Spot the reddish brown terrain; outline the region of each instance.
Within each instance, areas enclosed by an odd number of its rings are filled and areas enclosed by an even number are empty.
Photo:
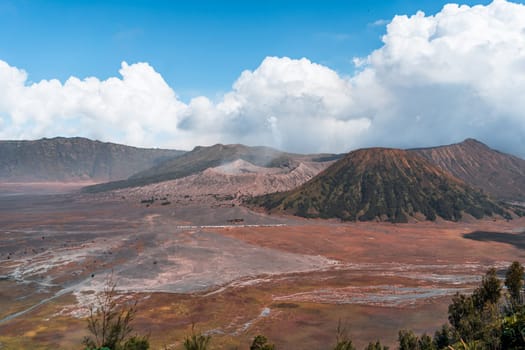
[[[210,168],[192,175],[178,179],[161,182],[139,187],[128,188],[100,194],[103,197],[124,197],[138,201],[150,198],[167,198],[163,201],[178,201],[187,202],[190,198],[193,203],[210,203],[219,202],[224,205],[224,199],[228,199],[232,203],[237,204],[241,203],[243,198],[267,193],[291,190],[311,179],[333,162],[312,162],[306,161],[298,162],[293,168],[269,167],[261,167],[240,159],[219,166]]]
[[[324,348],[333,342],[338,320],[348,321],[351,335],[358,347],[379,338],[392,346],[399,328],[411,327],[418,333],[432,331],[446,321],[446,309],[452,294],[471,290],[489,266],[503,268],[515,259],[523,261],[525,244],[525,219],[465,219],[455,223],[441,220],[406,224],[376,223],[344,223],[334,220],[304,219],[253,212],[238,205],[229,197],[213,196],[213,201],[200,201],[188,194],[177,198],[174,192],[163,193],[170,199],[140,203],[142,196],[156,193],[154,188],[143,193],[115,192],[111,194],[44,194],[18,188],[0,196],[0,342],[5,349],[79,348],[82,337],[87,334],[85,314],[94,292],[100,291],[106,277],[112,270],[123,296],[138,298],[140,307],[136,327],[140,333],[149,333],[153,349],[178,347],[194,322],[198,330],[213,335],[212,347],[218,349],[246,348],[255,334],[264,333],[281,349],[303,349],[306,342],[312,348]],[[237,164],[240,169],[250,168],[245,164]]]
[[[442,169],[449,172],[472,186],[482,189],[487,193],[494,197],[509,200],[519,200],[525,202],[525,160],[491,149],[486,145],[474,139],[468,139],[460,143],[445,146],[425,148],[410,150],[413,152],[423,156],[435,164]]]
[[[514,260],[524,261],[525,252],[525,219],[472,187],[465,174],[474,174],[482,159],[471,152],[489,151],[493,180],[472,186],[488,191],[491,181],[505,182],[510,173],[493,169],[507,166],[508,154],[498,158],[493,151],[472,141],[416,154],[401,150],[376,149],[356,151],[346,155],[295,155],[266,148],[231,145],[202,146],[180,156],[154,160],[166,154],[146,151],[153,158],[145,160],[159,163],[123,181],[89,187],[90,194],[80,188],[100,180],[92,174],[117,174],[110,169],[128,169],[144,163],[134,163],[138,151],[84,140],[57,139],[58,148],[43,147],[42,167],[44,174],[63,173],[78,182],[14,183],[18,176],[0,185],[0,348],[13,349],[79,348],[87,331],[86,314],[111,274],[117,282],[121,300],[139,300],[139,312],[135,324],[137,332],[150,335],[152,349],[177,349],[194,324],[197,330],[212,336],[213,349],[247,348],[254,335],[264,334],[281,349],[324,349],[333,344],[338,321],[345,322],[358,349],[377,339],[394,346],[399,328],[431,333],[447,321],[447,306],[453,294],[472,291],[487,268],[495,266],[500,272]],[[248,198],[283,190],[282,194],[265,196],[266,200],[292,195],[283,206],[284,212],[314,216],[372,220],[368,222],[342,222],[338,219],[307,219],[284,215],[278,209],[269,214],[252,203],[252,209],[243,206]],[[79,158],[70,142],[88,142],[97,151]],[[379,221],[405,219],[410,223],[395,224]],[[509,172],[518,174],[514,183],[519,185],[519,171],[511,167]],[[461,164],[462,174],[447,166]],[[11,167],[13,175],[22,168]],[[115,147],[119,156],[111,159]],[[446,216],[458,222],[445,221]]]

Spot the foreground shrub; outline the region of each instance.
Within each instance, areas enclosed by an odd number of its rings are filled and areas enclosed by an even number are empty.
[[[259,335],[257,335],[254,339],[250,347],[250,350],[274,350],[275,348],[274,344],[270,344],[265,336]]]
[[[336,341],[336,346],[335,344],[334,350],[356,350],[348,334],[348,330],[346,326],[342,325],[341,321],[339,320],[337,328]]]
[[[137,311],[137,301],[127,303],[122,301],[116,290],[116,284],[113,280],[113,276],[111,274],[107,279],[102,293],[97,294],[95,303],[89,306],[88,329],[91,335],[84,338],[83,343],[86,347],[86,350],[145,350],[149,349],[149,342],[146,336],[132,335],[133,329],[131,325]]]
[[[210,342],[211,340],[211,336],[207,335],[203,335],[202,333],[196,333],[194,327],[194,325],[192,325],[192,330],[191,335],[187,336],[184,341],[183,346],[184,350],[207,350]]]

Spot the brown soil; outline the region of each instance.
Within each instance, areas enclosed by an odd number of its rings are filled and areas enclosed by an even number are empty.
[[[101,201],[101,196],[53,195],[30,195],[0,196],[0,282],[0,343],[6,348],[20,349],[77,348],[86,332],[85,311],[93,291],[99,291],[107,274],[113,270],[123,294],[140,298],[140,310],[135,329],[150,334],[154,349],[179,345],[194,323],[198,329],[213,335],[213,349],[246,348],[255,334],[264,333],[281,349],[303,349],[298,344],[307,344],[312,348],[325,348],[333,342],[338,320],[348,321],[351,335],[359,347],[379,338],[393,346],[399,328],[411,327],[418,332],[430,332],[446,321],[446,308],[452,294],[471,290],[489,266],[504,267],[514,260],[524,261],[525,253],[513,238],[525,230],[525,219],[507,221],[429,222],[397,225],[382,223],[349,223],[270,216],[253,212],[239,206],[194,204],[146,205],[117,196]],[[490,232],[477,240],[464,237],[471,232]],[[491,236],[498,232],[508,240],[493,241]]]
[[[238,160],[214,168],[210,168],[196,174],[175,180],[166,181],[145,186],[130,188],[99,194],[100,198],[119,198],[124,197],[133,202],[139,202],[144,199],[159,198],[159,203],[168,202],[178,204],[186,203],[215,204],[223,204],[226,199],[230,203],[239,204],[244,197],[259,195],[272,192],[288,191],[308,181],[333,162],[312,162],[302,161],[292,168],[270,168],[260,167],[242,160]]]

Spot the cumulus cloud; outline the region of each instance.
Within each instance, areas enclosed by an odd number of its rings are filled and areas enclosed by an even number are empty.
[[[194,98],[188,103],[183,103],[160,75],[147,63],[128,64],[124,62],[119,72],[121,76],[102,81],[96,78],[79,79],[72,76],[63,84],[57,80],[44,80],[37,83],[27,84],[27,73],[0,60],[0,89],[6,92],[0,99],[0,138],[31,139],[46,136],[62,135],[73,136],[79,135],[141,146],[164,146],[187,149],[197,145],[206,145],[218,142],[231,143],[262,144],[295,151],[347,149],[355,146],[358,135],[369,127],[371,121],[352,113],[354,103],[350,81],[339,76],[333,70],[305,59],[296,60],[285,58],[267,57],[256,70],[243,72],[234,84],[232,89],[217,104],[203,96]]]
[[[80,80],[72,76],[63,84],[57,80],[44,80],[37,83],[27,84],[27,73],[0,60],[0,90],[4,92],[0,99],[0,116],[3,120],[0,137],[30,139],[44,136],[63,135],[77,135],[114,140],[138,145],[153,144],[157,135],[178,135],[177,119],[186,107],[177,97],[173,91],[165,82],[162,77],[147,64],[141,63],[130,65],[123,63],[120,72],[122,78],[110,78],[104,81],[94,78]]]
[[[467,137],[476,137],[497,148],[525,156],[525,100],[520,96],[525,87],[525,6],[501,0],[495,0],[492,4],[469,7],[450,4],[433,16],[419,12],[411,16],[396,16],[388,23],[382,46],[366,57],[354,58],[357,71],[353,76],[342,76],[329,68],[305,59],[266,57],[257,69],[243,71],[230,90],[216,102],[202,95],[186,103],[182,102],[159,74],[148,63],[122,64],[119,76],[103,80],[95,78],[80,79],[73,77],[62,83],[55,79],[28,84],[27,73],[0,60],[0,139],[30,139],[57,135],[74,136],[78,135],[141,146],[159,146],[189,149],[196,145],[207,145],[219,142],[228,143],[262,144],[296,152],[342,152],[358,147],[376,145],[406,147],[426,146],[455,142]]]
[[[525,87],[525,6],[501,0],[497,0],[486,6],[460,6],[453,4],[446,5],[436,16],[426,16],[422,11],[410,17],[397,15],[387,27],[387,32],[383,39],[384,45],[367,57],[362,74],[373,74],[375,83],[382,87],[388,94],[389,108],[375,111],[372,120],[372,125],[366,138],[368,142],[402,146],[426,145],[453,142],[469,136],[479,138],[495,146],[525,156],[525,101],[520,94]],[[360,73],[354,78],[359,79]]]

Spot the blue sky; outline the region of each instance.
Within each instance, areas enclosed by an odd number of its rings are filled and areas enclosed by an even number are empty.
[[[420,9],[429,15],[438,12],[447,1],[436,0],[346,1],[273,0],[257,1],[92,1],[3,0],[0,5],[0,59],[27,71],[30,81],[55,78],[65,81],[70,76],[84,77],[95,76],[103,79],[117,74],[121,61],[150,63],[178,93],[183,100],[202,94],[212,97],[229,89],[242,70],[256,68],[266,56],[304,57],[327,66],[344,75],[353,74],[352,57],[364,56],[381,45],[380,37],[385,33],[385,23],[398,14],[414,14]],[[466,4],[486,4],[490,1],[461,1]]]
[[[359,147],[378,146],[410,148],[453,143],[468,138],[476,138],[497,149],[525,157],[525,46],[525,0],[462,1],[458,4],[435,0],[347,1],[270,0],[262,1],[87,1],[1,0],[0,8],[0,139],[33,139],[58,136],[78,136],[139,146],[186,149],[218,143],[239,143],[269,146],[293,152],[345,152]]]

